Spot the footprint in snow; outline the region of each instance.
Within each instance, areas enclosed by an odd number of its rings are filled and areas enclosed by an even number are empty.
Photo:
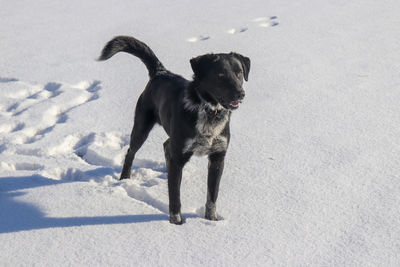
[[[261,17],[253,19],[253,22],[258,23],[258,26],[261,27],[265,28],[278,26],[279,24],[280,23],[276,20],[278,19],[277,16],[273,16],[269,17]]]
[[[83,172],[78,170],[70,170],[60,175],[65,179],[70,180],[90,180],[102,184],[110,184],[121,189],[131,198],[162,213],[168,214],[167,177],[165,163],[153,160],[136,158],[133,163],[133,167],[130,179],[120,181],[116,181],[122,168],[121,164],[123,161],[129,142],[129,136],[123,136],[118,133],[93,133],[86,135],[80,135],[76,134],[67,136],[59,145],[51,148],[48,153],[53,156],[62,154],[67,155],[74,154],[76,159],[86,165],[98,168],[98,171]],[[113,182],[107,181],[107,175],[114,177]]]
[[[169,214],[168,208],[167,175],[164,162],[160,162],[148,160],[135,159],[133,163],[133,167],[130,179],[126,179],[118,182],[118,185],[123,188],[127,195],[131,198],[162,213]]]
[[[228,30],[227,32],[228,34],[232,34],[243,33],[247,31],[248,29],[247,27],[243,27],[238,29],[233,28]]]
[[[84,134],[80,133],[72,133],[62,137],[57,137],[56,142],[49,137],[56,127],[67,127],[70,111],[91,101],[98,99],[102,84],[98,81],[83,81],[77,84],[69,84],[61,82],[51,82],[44,84],[25,82],[12,78],[0,78],[0,121],[5,122],[0,124],[0,140],[8,141],[0,145],[0,169],[8,171],[33,172],[50,178],[74,181],[88,181],[105,186],[110,186],[110,191],[114,188],[119,192],[123,191],[131,198],[163,213],[168,213],[168,198],[165,163],[150,160],[136,159],[133,164],[132,177],[126,181],[117,181],[117,180],[129,141],[129,136],[113,132],[100,133],[92,132]]]
[[[75,85],[59,82],[50,82],[45,84],[41,84],[21,81],[15,78],[8,78],[0,77],[0,90],[1,94],[0,103],[0,139],[5,142],[0,146],[0,165],[5,169],[15,171],[30,171],[39,172],[47,168],[46,167],[42,157],[59,155],[47,153],[50,145],[41,145],[35,147],[36,142],[43,139],[57,127],[60,127],[68,121],[68,113],[75,108],[98,98],[101,85],[100,81],[83,81]],[[33,156],[36,160],[31,160]],[[29,160],[25,159],[30,156]]]
[[[207,35],[201,35],[197,37],[193,37],[187,38],[186,42],[187,41],[188,42],[192,42],[192,43],[200,41],[205,41],[210,39],[211,37]]]
[[[6,106],[0,110],[0,117],[6,117],[8,122],[1,125],[0,129],[0,133],[8,134],[9,140],[16,144],[30,144],[42,139],[45,135],[49,133],[59,124],[67,122],[68,118],[68,112],[81,105],[97,99],[101,86],[99,81],[83,81],[75,85],[56,82],[50,82],[44,85],[20,81],[13,78],[0,78],[0,84],[4,93],[2,101]]]
[[[257,24],[257,27],[265,28],[278,26],[279,25],[278,18],[277,16],[271,16],[267,17],[259,17],[252,20],[251,21],[252,26],[244,26],[236,28],[232,28],[225,31],[225,33],[232,35],[244,33],[248,31],[249,31],[249,29],[254,27],[254,24]],[[211,39],[210,35],[205,34],[207,35],[202,35],[195,37],[191,37],[186,39],[187,42],[196,43],[194,42],[210,40]]]

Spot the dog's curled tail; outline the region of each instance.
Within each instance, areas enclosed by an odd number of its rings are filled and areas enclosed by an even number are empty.
[[[126,36],[117,36],[108,42],[103,49],[99,58],[97,59],[100,61],[106,60],[110,58],[114,55],[119,52],[124,52],[129,53],[139,58],[146,66],[148,70],[150,78],[154,77],[157,73],[166,70],[163,65],[155,55],[153,51],[144,43],[132,37]]]

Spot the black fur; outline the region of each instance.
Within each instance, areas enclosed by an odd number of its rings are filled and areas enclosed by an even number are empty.
[[[108,59],[118,52],[124,52],[132,54],[140,58],[147,68],[148,69],[150,78],[154,77],[157,73],[166,70],[162,64],[158,59],[153,52],[147,45],[136,39],[132,37],[124,36],[118,36],[113,39],[106,44],[101,53],[101,55],[98,60],[100,61]]]
[[[208,188],[205,217],[210,220],[217,220],[216,205],[220,180],[223,171],[225,154],[229,143],[230,135],[229,124],[231,111],[237,108],[244,97],[243,77],[247,82],[250,68],[250,59],[237,53],[221,54],[209,54],[190,59],[194,75],[193,81],[189,81],[167,70],[147,45],[133,37],[119,36],[107,43],[103,50],[99,60],[105,60],[122,51],[135,55],[143,61],[149,72],[150,79],[145,89],[137,101],[135,115],[130,144],[125,160],[120,179],[130,178],[132,162],[136,153],[144,143],[155,123],[161,124],[169,137],[164,143],[164,148],[168,177],[170,222],[176,224],[182,224],[180,194],[180,188],[183,167],[188,162],[192,155],[208,155],[209,160],[208,181]]]

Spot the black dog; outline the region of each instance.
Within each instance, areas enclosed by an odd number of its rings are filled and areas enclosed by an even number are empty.
[[[130,146],[127,153],[120,179],[130,178],[132,162],[136,153],[145,141],[155,123],[160,123],[170,138],[164,142],[164,148],[168,177],[170,222],[176,224],[182,224],[180,194],[180,187],[183,167],[189,160],[192,155],[208,155],[209,160],[208,179],[208,189],[205,213],[205,218],[211,220],[217,220],[216,209],[216,203],[219,185],[224,165],[224,160],[230,138],[229,126],[231,111],[237,109],[245,95],[243,88],[243,77],[247,82],[250,66],[250,59],[237,53],[221,54],[208,54],[194,58],[190,60],[194,75],[193,81],[189,81],[167,70],[147,45],[133,37],[119,36],[109,41],[103,49],[99,60],[105,60],[122,51],[135,55],[142,60],[149,72],[150,80],[137,102],[135,113],[134,124],[131,135]]]

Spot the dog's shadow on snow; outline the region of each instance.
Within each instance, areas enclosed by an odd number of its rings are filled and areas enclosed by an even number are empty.
[[[54,180],[37,175],[22,177],[6,177],[0,179],[0,234],[6,233],[51,228],[58,228],[79,226],[102,225],[121,224],[142,223],[156,221],[168,221],[168,214],[150,214],[130,215],[108,216],[57,218],[53,217],[49,217],[36,206],[25,202],[19,201],[17,197],[27,193],[19,191],[22,190],[45,186],[53,186],[61,184],[74,182],[66,180]]]

